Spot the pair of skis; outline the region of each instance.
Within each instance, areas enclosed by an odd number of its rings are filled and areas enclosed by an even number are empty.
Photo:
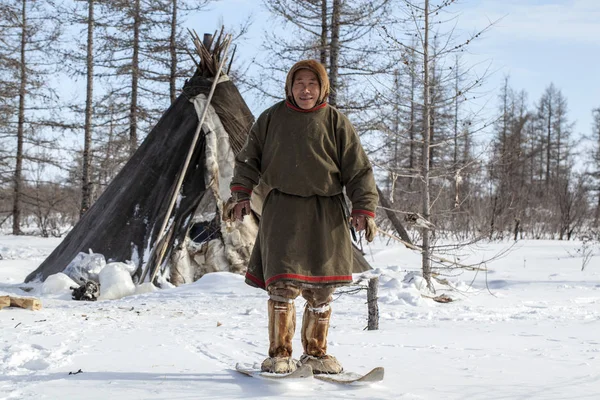
[[[301,365],[293,372],[286,374],[280,374],[261,372],[259,368],[248,367],[238,363],[235,370],[247,376],[273,380],[303,379],[312,377],[316,379],[332,383],[363,385],[376,383],[382,381],[384,377],[384,368],[379,366],[364,374],[359,374],[351,372],[343,372],[339,374],[313,374],[312,368],[308,365]]]

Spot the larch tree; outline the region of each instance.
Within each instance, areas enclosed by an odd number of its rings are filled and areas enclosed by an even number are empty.
[[[88,0],[87,8],[88,8],[87,26],[86,59],[86,95],[85,112],[84,135],[84,144],[82,162],[82,189],[80,214],[82,215],[92,204],[91,176],[92,140],[93,96],[94,78],[94,39],[95,19],[94,14],[95,0]]]
[[[456,179],[456,167],[451,156],[456,152],[458,158],[459,150],[452,147],[453,142],[458,145],[458,127],[462,120],[474,123],[475,117],[463,113],[459,118],[461,104],[468,98],[475,96],[474,91],[481,85],[486,73],[478,74],[473,67],[464,68],[460,71],[452,70],[456,63],[456,54],[461,52],[492,25],[458,40],[455,28],[442,32],[443,24],[453,20],[446,12],[455,0],[446,0],[432,6],[429,0],[419,1],[401,1],[395,2],[404,15],[399,19],[406,22],[397,28],[384,28],[385,35],[394,52],[401,55],[397,59],[405,59],[407,54],[413,54],[419,61],[414,64],[416,85],[420,90],[420,96],[414,99],[417,104],[416,112],[420,115],[411,122],[420,121],[421,125],[415,127],[420,134],[417,140],[420,145],[419,165],[414,177],[421,183],[418,194],[420,201],[420,216],[423,220],[436,225],[444,221],[436,218],[436,206],[443,216],[454,208],[455,198],[449,197],[445,204],[437,204],[445,189],[445,181]],[[432,278],[432,238],[431,225],[422,224],[420,231],[421,236],[422,272],[428,288],[433,291]],[[468,135],[482,127],[473,126],[469,129],[460,129],[462,134]],[[469,140],[465,140],[462,145],[468,147]],[[472,158],[463,154],[462,159]],[[399,29],[404,35],[396,33]]]
[[[593,119],[592,124],[592,131],[591,140],[592,144],[591,161],[591,169],[590,173],[592,178],[593,190],[595,192],[596,198],[593,225],[596,228],[600,227],[600,108],[596,108],[592,112]]]
[[[560,90],[551,83],[545,90],[536,106],[535,115],[535,132],[539,146],[538,153],[538,163],[539,179],[543,180],[544,190],[538,192],[539,198],[539,204],[551,218],[552,223],[547,225],[562,239],[567,235],[569,230],[567,221],[569,212],[568,202],[571,195],[568,191],[572,189],[573,167],[573,153],[574,143],[572,138],[573,124],[568,119],[567,101]],[[556,191],[563,194],[559,196],[548,196],[549,191]]]
[[[21,234],[21,223],[25,185],[25,161],[42,163],[51,161],[44,157],[40,157],[36,147],[48,146],[51,141],[41,135],[44,128],[52,124],[48,116],[44,114],[55,100],[48,84],[48,78],[53,73],[55,45],[60,33],[60,23],[56,18],[51,3],[38,0],[3,0],[0,10],[0,25],[3,31],[0,43],[0,52],[3,65],[7,67],[3,72],[4,79],[11,82],[8,86],[8,93],[13,93],[17,100],[4,103],[2,112],[5,122],[5,135],[12,138],[7,144],[11,147],[10,164],[13,168],[12,177],[12,232],[16,235]]]
[[[203,10],[210,1],[174,0],[114,0],[106,3],[109,16],[106,32],[98,38],[98,48],[102,56],[97,59],[97,64],[107,70],[100,75],[111,87],[115,110],[123,115],[120,121],[127,133],[130,155],[134,152],[143,134],[162,114],[176,96],[177,83],[193,69],[193,62],[187,54],[187,42],[181,23],[189,13]]]
[[[79,0],[73,2],[72,6],[67,9],[65,13],[68,22],[77,26],[81,26],[81,29],[74,33],[75,50],[69,49],[64,49],[65,59],[69,60],[69,69],[72,75],[85,77],[85,104],[83,110],[79,104],[69,105],[76,114],[83,114],[83,148],[81,156],[81,174],[80,183],[81,199],[79,211],[81,216],[90,207],[93,201],[92,161],[93,157],[94,106],[95,65],[96,50],[93,46],[97,28],[97,14],[102,11],[98,9],[103,6],[104,0]]]
[[[275,89],[265,89],[257,84],[252,85],[270,99],[281,99],[281,82],[291,65],[302,59],[311,58],[319,60],[328,70],[331,88],[329,103],[350,114],[361,111],[374,106],[375,96],[363,78],[367,76],[375,76],[391,69],[392,65],[384,54],[383,48],[371,45],[376,36],[376,27],[389,19],[391,0],[377,0],[373,1],[359,0],[312,0],[299,2],[291,0],[262,0],[267,9],[281,25],[267,32],[263,44],[267,55],[266,62],[258,64],[265,73],[260,77],[260,82],[270,82]],[[360,120],[354,120],[354,124],[360,124]]]
[[[190,48],[189,44],[190,40],[188,32],[183,29],[183,23],[190,14],[204,11],[212,0],[155,0],[149,3],[151,12],[156,15],[154,19],[154,29],[148,32],[146,50],[144,50],[145,57],[150,61],[149,67],[153,72],[146,77],[151,81],[161,84],[161,89],[166,82],[168,89],[168,96],[171,104],[178,95],[177,89],[183,79],[189,77],[193,73],[195,66],[190,58],[189,53]]]

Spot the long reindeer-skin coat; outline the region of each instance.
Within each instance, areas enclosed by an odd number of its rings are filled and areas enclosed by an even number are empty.
[[[261,178],[271,189],[264,202],[258,235],[248,267],[245,281],[250,285],[263,288],[279,280],[293,281],[301,286],[338,286],[352,282],[353,263],[349,227],[343,203],[344,199],[342,191],[344,187],[353,207],[352,213],[374,216],[378,198],[371,166],[356,133],[348,119],[339,111],[325,103],[308,110],[297,108],[287,100],[276,104],[261,115],[253,127],[243,150],[238,154],[231,189],[240,199],[248,195]]]

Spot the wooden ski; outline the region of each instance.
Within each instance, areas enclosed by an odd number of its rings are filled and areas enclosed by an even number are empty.
[[[236,371],[241,373],[247,376],[271,380],[276,380],[299,379],[308,378],[313,376],[312,369],[310,366],[306,365],[299,366],[296,370],[290,373],[284,374],[279,374],[273,373],[263,372],[258,368],[252,367],[248,367],[238,363],[236,366]]]
[[[382,381],[384,378],[384,367],[377,367],[364,374],[360,374],[352,372],[343,372],[339,374],[315,374],[312,376],[316,379],[332,383],[346,384],[363,385],[376,383]]]

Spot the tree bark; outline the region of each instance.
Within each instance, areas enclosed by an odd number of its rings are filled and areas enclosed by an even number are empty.
[[[460,180],[459,176],[460,170],[458,155],[459,155],[459,131],[458,127],[459,109],[459,70],[458,72],[459,65],[458,58],[457,56],[454,68],[455,68],[454,106],[453,127],[454,150],[453,159],[453,168],[455,172],[455,191],[454,195],[455,199],[454,209],[458,211],[460,208]]]
[[[330,82],[330,89],[329,102],[333,107],[337,106],[338,79],[339,71],[338,72],[339,64],[339,52],[340,54],[339,43],[340,17],[341,9],[341,0],[333,0],[332,13],[331,34],[330,57],[330,72],[329,76]]]
[[[430,164],[430,146],[431,124],[431,116],[429,68],[429,0],[425,0],[424,5],[424,36],[423,47],[424,77],[423,82],[424,86],[423,95],[424,109],[423,130],[422,165],[422,214],[425,220],[430,221],[430,188],[429,184]],[[423,278],[426,280],[428,289],[434,291],[431,279],[430,242],[430,233],[428,229],[422,229],[422,266]]]
[[[21,31],[20,60],[20,75],[19,98],[17,132],[17,147],[14,178],[14,188],[13,209],[12,213],[13,217],[13,224],[12,231],[13,235],[19,235],[23,233],[20,228],[21,212],[22,180],[23,151],[24,135],[25,107],[25,101],[27,81],[26,56],[27,32],[28,25],[27,16],[27,0],[22,0],[22,11],[21,16],[22,20]]]
[[[176,92],[176,86],[177,70],[178,64],[176,46],[177,22],[177,18],[178,4],[177,0],[172,0],[172,11],[170,38],[169,42],[170,56],[171,61],[170,66],[170,75],[169,79],[170,91],[170,98],[172,104],[177,97]]]
[[[320,61],[327,70],[327,35],[328,31],[327,12],[327,0],[322,0],[321,5],[321,25],[320,48]]]
[[[375,277],[370,279],[369,279],[367,292],[368,314],[368,323],[367,330],[378,330],[379,324],[378,294],[379,277]]]
[[[400,109],[399,105],[401,101],[400,96],[400,81],[399,72],[397,68],[394,72],[394,93],[395,97],[393,107],[393,144],[394,148],[393,163],[393,173],[391,177],[391,181],[394,181],[398,172],[400,164],[399,144],[400,132]],[[392,200],[395,200],[395,185],[393,184],[389,187],[394,189],[390,195]]]
[[[87,79],[85,117],[84,134],[84,144],[82,166],[82,196],[80,212],[80,216],[84,214],[89,208],[92,202],[91,195],[91,181],[90,177],[91,173],[92,143],[92,124],[93,102],[94,57],[93,51],[94,25],[95,25],[94,16],[94,0],[88,0],[88,20],[86,68]]]
[[[137,147],[138,98],[139,63],[140,31],[141,20],[140,11],[140,0],[135,0],[133,12],[134,12],[133,31],[133,51],[131,69],[131,99],[129,119],[129,123],[130,155],[133,155]]]
[[[413,68],[410,72],[410,106],[409,129],[409,160],[408,165],[411,176],[415,170],[416,159],[415,154],[416,150],[415,141],[416,108],[415,106],[416,78],[416,73],[413,66]],[[408,189],[411,190],[413,185],[414,179],[413,177],[409,178]],[[414,60],[414,54],[412,54],[411,60],[415,61]]]
[[[552,93],[550,93],[548,100],[548,112],[547,127],[546,160],[546,168],[545,183],[548,187],[550,183],[550,169],[551,147],[551,143],[552,137],[551,139],[552,126],[551,122],[552,118]]]

